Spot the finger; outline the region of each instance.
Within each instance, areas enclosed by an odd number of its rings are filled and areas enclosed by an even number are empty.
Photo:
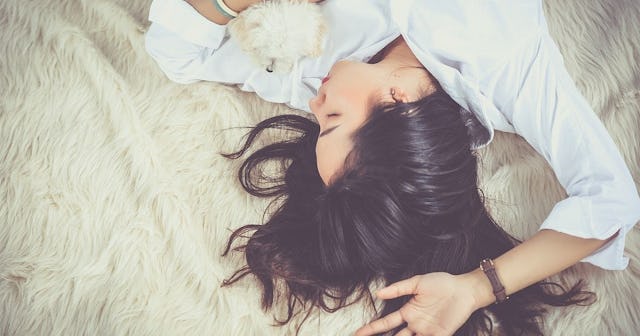
[[[417,288],[419,283],[420,277],[418,276],[412,276],[414,277],[397,282],[377,291],[376,296],[381,299],[389,299],[396,298],[402,296],[408,295],[417,294]]]
[[[397,336],[412,336],[414,335],[413,330],[412,332],[409,328],[405,328],[403,329],[394,335]]]
[[[391,330],[405,323],[399,311],[395,311],[380,319],[374,321],[364,326],[357,330],[356,336],[364,336],[373,335]]]

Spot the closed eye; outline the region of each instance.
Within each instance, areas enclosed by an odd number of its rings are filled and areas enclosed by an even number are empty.
[[[337,126],[332,127],[326,130],[319,134],[319,138],[320,138],[330,133],[339,127],[341,125],[337,125]]]

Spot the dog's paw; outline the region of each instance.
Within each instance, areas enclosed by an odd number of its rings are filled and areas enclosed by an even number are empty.
[[[240,13],[238,17],[230,21],[227,27],[230,34],[239,44],[243,50],[251,56],[255,63],[269,71],[278,72],[290,72],[298,60],[304,57],[316,57],[321,54],[326,28],[319,5],[293,0],[275,0],[260,3],[252,6]]]

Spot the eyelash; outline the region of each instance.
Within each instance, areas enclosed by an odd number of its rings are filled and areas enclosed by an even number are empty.
[[[327,115],[329,116],[327,117],[335,117],[340,115],[337,113],[332,113]]]

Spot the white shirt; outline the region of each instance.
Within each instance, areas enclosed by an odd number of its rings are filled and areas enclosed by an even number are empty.
[[[640,220],[640,199],[629,171],[619,151],[601,122],[578,90],[564,67],[561,54],[548,32],[541,0],[492,0],[476,1],[454,0],[329,0],[321,5],[329,27],[322,57],[302,59],[290,74],[275,74],[255,65],[233,40],[229,40],[225,27],[209,21],[183,0],[153,0],[148,18],[152,23],[146,35],[146,49],[170,79],[185,84],[203,80],[239,85],[242,90],[254,92],[267,101],[282,103],[309,112],[308,100],[315,96],[323,78],[336,61],[347,58],[367,61],[401,34],[415,55],[453,99],[465,109],[472,112],[487,131],[479,146],[492,141],[494,129],[520,134],[548,161],[569,197],[557,203],[541,227],[584,238],[606,239],[619,232],[618,236],[583,261],[608,269],[618,270],[626,268],[629,260],[623,254],[626,233]]]

